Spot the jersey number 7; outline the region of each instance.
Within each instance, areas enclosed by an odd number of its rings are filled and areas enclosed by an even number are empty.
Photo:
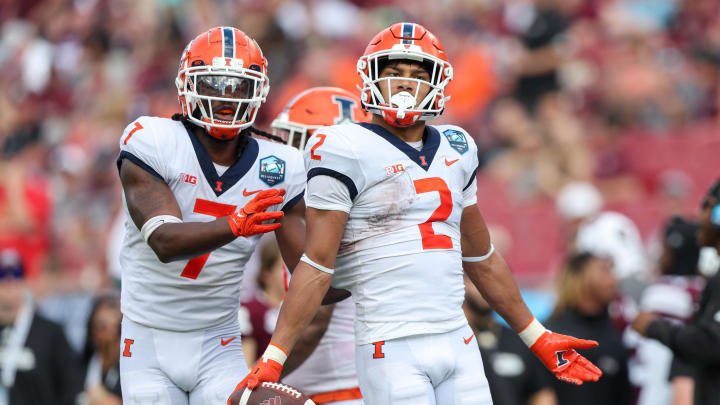
[[[424,178],[413,181],[415,188],[417,194],[438,191],[440,198],[440,205],[431,215],[427,221],[418,225],[421,234],[422,242],[422,246],[424,250],[431,249],[453,249],[451,237],[444,235],[435,234],[431,222],[444,221],[450,216],[453,206],[451,193],[444,180],[438,177],[431,177],[429,178]]]
[[[236,206],[227,204],[223,204],[212,201],[201,199],[196,199],[193,212],[212,216],[216,218],[232,215],[236,211]],[[189,260],[182,272],[180,276],[192,279],[196,279],[207,261],[211,253],[208,253]]]

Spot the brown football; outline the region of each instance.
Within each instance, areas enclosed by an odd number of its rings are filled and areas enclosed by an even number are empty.
[[[230,405],[316,405],[311,399],[293,387],[280,383],[264,382],[252,390],[246,389],[234,392],[229,399]]]

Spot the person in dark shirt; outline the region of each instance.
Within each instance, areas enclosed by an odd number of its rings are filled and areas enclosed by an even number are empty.
[[[122,405],[122,392],[120,383],[119,364],[121,337],[120,333],[122,314],[120,308],[120,296],[114,292],[109,292],[98,296],[95,301],[88,320],[86,344],[83,356],[83,362],[86,370],[85,377],[85,393],[88,405]]]
[[[36,314],[32,297],[24,281],[24,273],[18,252],[3,249],[0,253],[0,404],[15,405],[75,405],[77,396],[81,390],[81,381],[82,373],[77,355],[69,345],[61,326]]]
[[[629,405],[632,400],[632,391],[628,377],[629,351],[623,346],[621,333],[613,324],[608,312],[608,307],[615,295],[617,283],[613,274],[611,261],[586,252],[581,252],[569,258],[559,280],[556,306],[547,328],[555,332],[577,336],[591,336],[599,343],[598,347],[582,354],[599,367],[604,374],[597,383],[578,387],[556,381],[555,388],[559,405],[609,405]]]
[[[696,404],[709,405],[720,405],[720,273],[716,273],[708,281],[701,295],[698,307],[690,323],[682,326],[673,324],[660,318],[656,314],[641,312],[632,323],[632,327],[641,334],[659,341],[669,347],[675,356],[695,369],[695,385],[694,398]],[[715,247],[720,253],[720,179],[709,190],[702,204],[699,221],[700,227],[698,238],[701,245]]]
[[[556,405],[557,402],[553,388],[552,377],[541,363],[532,353],[514,331],[494,321],[491,308],[474,285],[466,277],[465,281],[466,295],[463,308],[469,323],[474,332],[475,340],[479,347],[486,376],[488,380],[493,403],[505,405]]]
[[[559,49],[558,45],[569,25],[570,20],[566,12],[556,0],[543,0],[534,2],[535,8],[532,21],[520,35],[520,40],[527,52],[518,65],[520,69],[515,91],[515,96],[530,112],[534,111],[538,103],[544,95],[558,91],[560,87],[558,82],[557,71],[563,60],[562,53]]]

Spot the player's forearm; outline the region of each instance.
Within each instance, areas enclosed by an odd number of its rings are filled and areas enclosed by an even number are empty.
[[[154,231],[148,240],[148,244],[156,254],[159,260],[164,263],[180,260],[191,259],[212,251],[230,242],[236,238],[229,226],[227,216],[210,222],[191,222],[163,224]]]
[[[316,269],[304,262],[300,262],[293,273],[287,295],[280,312],[275,331],[272,337],[271,341],[290,353],[299,337],[315,315],[325,294],[329,287],[332,276]]]
[[[503,258],[496,252],[485,261],[477,263],[469,262],[463,262],[463,267],[465,271],[490,305],[508,324],[514,331],[519,332],[534,318],[521,296],[518,287]]]
[[[328,328],[334,307],[334,305],[321,306],[313,319],[307,328],[301,334],[293,350],[284,365],[283,371],[283,375],[289,374],[303,363],[314,351]]]
[[[301,200],[283,217],[282,222],[283,226],[275,231],[275,235],[279,246],[283,261],[292,272],[296,267],[303,252],[306,232],[304,215],[305,213],[305,205]]]

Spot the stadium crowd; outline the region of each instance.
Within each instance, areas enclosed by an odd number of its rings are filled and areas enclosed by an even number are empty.
[[[496,248],[506,257],[521,287],[545,292],[545,300],[557,303],[549,328],[600,341],[603,351],[592,359],[605,373],[604,388],[557,387],[556,395],[535,396],[533,404],[605,403],[669,404],[686,393],[693,374],[674,368],[670,384],[670,352],[626,329],[639,307],[687,321],[704,281],[717,267],[717,259],[694,242],[696,209],[707,188],[720,173],[715,152],[720,146],[720,4],[713,0],[419,0],[414,2],[375,0],[154,0],[25,0],[0,4],[0,87],[0,157],[0,267],[19,269],[17,277],[31,290],[42,315],[64,325],[69,345],[83,355],[85,369],[102,368],[102,378],[86,378],[85,400],[92,405],[111,403],[118,390],[111,374],[114,366],[101,330],[117,320],[112,292],[120,287],[117,254],[124,219],[116,159],[120,134],[125,126],[141,114],[168,117],[179,110],[174,81],[180,53],[190,38],[212,26],[236,26],[257,40],[268,60],[271,88],[267,102],[260,110],[256,126],[264,130],[294,94],[309,87],[331,85],[353,90],[358,82],[356,60],[373,34],[393,22],[412,21],[425,25],[441,38],[456,72],[447,92],[452,98],[438,123],[456,123],[471,132],[480,148],[477,201],[490,227]],[[659,285],[674,286],[679,297],[668,308]],[[537,388],[517,403],[526,403],[533,393],[554,385],[539,377],[527,385]],[[507,356],[483,357],[489,364],[507,372]],[[594,297],[594,303],[577,305],[577,292],[584,288],[584,297]],[[663,367],[648,367],[646,359],[666,356]],[[477,323],[478,330],[499,330],[489,321]],[[249,291],[254,291],[254,277],[246,277]]]

